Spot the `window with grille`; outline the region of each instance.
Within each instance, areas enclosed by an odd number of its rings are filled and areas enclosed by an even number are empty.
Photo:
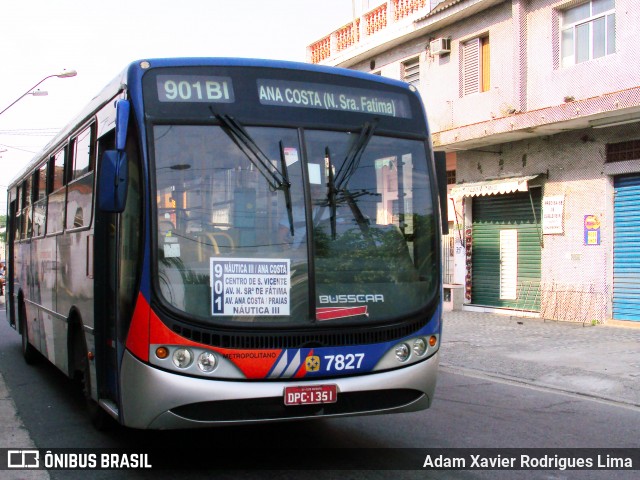
[[[609,163],[623,161],[640,159],[640,140],[633,140],[611,144],[606,144],[606,162]]]
[[[402,63],[402,79],[403,81],[415,86],[417,89],[420,85],[420,70],[419,57],[415,57]]]
[[[490,88],[490,49],[489,36],[475,38],[462,44],[461,49],[461,79],[460,92],[462,96],[488,91]]]
[[[615,0],[593,0],[561,12],[561,50],[562,66],[566,67],[615,53]]]

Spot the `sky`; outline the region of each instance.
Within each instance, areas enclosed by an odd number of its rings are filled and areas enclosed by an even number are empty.
[[[20,97],[18,102],[0,115],[0,214],[6,213],[6,187],[46,143],[63,127],[112,79],[132,61],[148,58],[209,56],[262,58],[306,61],[306,46],[349,22],[353,12],[352,0],[112,0],[21,0],[3,2],[0,12],[0,112]],[[49,78],[37,87],[48,96],[23,95],[42,79],[66,71],[77,70],[77,76],[69,78]]]

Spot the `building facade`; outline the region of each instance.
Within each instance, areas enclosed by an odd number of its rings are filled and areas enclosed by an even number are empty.
[[[449,291],[461,296],[462,308],[515,311],[551,319],[595,323],[611,320],[640,321],[640,246],[635,238],[640,226],[640,52],[633,37],[640,21],[640,0],[551,1],[547,0],[448,0],[433,6],[428,0],[391,0],[366,3],[353,21],[308,46],[308,61],[339,66],[401,79],[417,86],[425,103],[435,149],[446,152],[450,188],[449,209],[451,232],[444,245],[445,278]]]

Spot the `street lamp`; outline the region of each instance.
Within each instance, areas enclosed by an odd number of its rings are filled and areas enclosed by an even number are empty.
[[[62,78],[76,77],[77,73],[74,69],[69,71],[65,71],[61,73],[49,75],[40,80],[40,81],[30,88],[13,102],[1,111],[0,110],[0,115],[11,107],[24,97],[30,94],[36,96],[43,96],[48,94],[47,92],[39,91],[34,91],[34,89],[46,80],[53,77]]]

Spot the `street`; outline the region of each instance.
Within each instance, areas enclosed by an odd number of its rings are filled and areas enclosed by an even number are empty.
[[[214,458],[216,449],[227,448],[238,449],[250,469],[251,451],[266,448],[288,449],[293,448],[382,448],[620,448],[637,447],[640,418],[637,408],[575,396],[488,378],[481,375],[453,373],[446,368],[441,369],[434,404],[430,410],[409,414],[350,418],[294,423],[184,431],[139,431],[116,427],[107,432],[99,432],[93,429],[85,414],[83,398],[77,386],[51,365],[44,362],[36,366],[29,366],[22,360],[19,335],[9,327],[3,311],[0,315],[0,371],[17,408],[18,415],[38,448],[165,448],[185,451],[206,447]],[[521,478],[634,478],[637,472],[608,471],[519,471],[455,471],[383,471],[312,472],[307,477],[323,478],[386,478],[511,478],[516,474]],[[260,471],[235,472],[215,472],[217,478],[265,478]],[[52,479],[82,478],[87,472],[53,470],[48,473]],[[162,472],[128,472],[126,478],[161,478]],[[91,472],[94,479],[121,478],[122,472],[104,471]],[[201,472],[181,472],[181,478],[208,478]],[[300,472],[282,471],[276,478],[301,478]]]

